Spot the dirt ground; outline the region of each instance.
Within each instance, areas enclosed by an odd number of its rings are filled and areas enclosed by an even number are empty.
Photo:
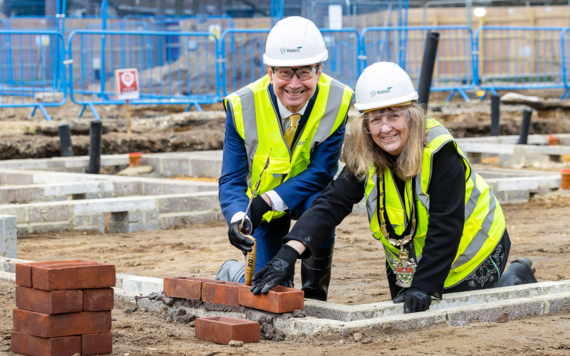
[[[464,327],[437,326],[408,332],[389,331],[381,334],[366,332],[359,343],[348,336],[341,340],[326,340],[310,338],[290,339],[279,343],[266,341],[237,348],[213,344],[195,338],[193,326],[166,322],[159,314],[139,311],[127,315],[119,307],[113,311],[114,355],[121,355],[288,355],[444,355],[568,355],[570,351],[570,311],[553,315],[529,317],[500,324],[472,322]],[[55,259],[84,258],[116,264],[118,273],[129,273],[156,277],[177,276],[213,277],[222,261],[241,256],[227,241],[225,223],[214,223],[203,225],[195,225],[175,230],[129,234],[110,234],[67,232],[29,236],[19,241],[20,258],[39,261]],[[570,194],[553,193],[548,195],[535,197],[532,202],[520,205],[504,205],[508,228],[513,243],[510,259],[525,255],[531,258],[536,268],[539,281],[570,279],[568,267]],[[330,300],[339,303],[367,303],[389,300],[384,269],[383,254],[380,243],[371,238],[365,214],[350,215],[337,229],[338,239],[336,244],[330,295]],[[15,307],[13,283],[0,280],[0,355],[13,355],[10,351],[11,310]],[[297,272],[297,286],[301,283]]]

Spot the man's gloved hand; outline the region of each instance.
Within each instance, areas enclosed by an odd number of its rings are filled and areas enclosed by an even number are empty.
[[[272,210],[271,205],[266,202],[260,194],[253,199],[251,206],[251,220],[253,227],[252,234],[258,226],[261,221],[264,214]]]
[[[242,220],[240,219],[237,221],[231,223],[228,232],[228,236],[231,244],[242,251],[244,254],[252,251],[253,241],[242,235],[245,234],[250,235],[252,231],[252,222],[246,217],[242,231],[240,231],[239,226]]]
[[[251,289],[251,290],[254,295],[258,295],[260,293],[266,294],[274,287],[282,283],[293,279],[295,271],[295,263],[300,255],[294,248],[288,245],[283,245],[276,256],[264,267],[252,277],[255,282]]]
[[[393,299],[393,303],[397,303],[396,304],[404,302],[404,310],[405,314],[426,311],[431,304],[431,296],[423,290],[415,288],[411,288],[409,289]]]

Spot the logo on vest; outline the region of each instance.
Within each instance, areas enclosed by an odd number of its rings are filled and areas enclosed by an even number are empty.
[[[298,146],[302,146],[305,142],[306,141],[299,141]]]
[[[383,90],[377,90],[379,91],[373,90],[370,93],[370,95],[373,97],[377,95],[378,94],[383,94],[390,93],[390,89],[392,89],[392,87],[388,87],[387,89]]]
[[[280,50],[281,54],[290,53],[299,53],[302,47],[299,47],[290,49],[282,47]]]

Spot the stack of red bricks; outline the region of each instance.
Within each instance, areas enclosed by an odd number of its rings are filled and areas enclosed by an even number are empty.
[[[16,265],[16,308],[13,312],[13,331],[11,335],[12,352],[33,356],[44,356],[91,355],[112,353],[112,320],[111,313],[114,303],[114,293],[111,287],[115,285],[116,277],[114,265],[82,260],[39,262]]]
[[[304,308],[304,291],[280,286],[274,288],[266,294],[254,295],[250,292],[251,287],[240,283],[226,282],[208,279],[188,277],[164,278],[164,292],[167,297],[182,298],[233,306],[244,306],[275,313],[285,313]],[[225,317],[212,317],[196,319],[195,330],[196,336],[206,340],[218,343],[227,344],[232,340],[247,342],[259,342],[259,323],[240,319]]]

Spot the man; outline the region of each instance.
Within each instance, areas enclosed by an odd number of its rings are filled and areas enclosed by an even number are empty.
[[[256,273],[274,258],[279,258],[285,264],[294,264],[297,258],[302,258],[302,283],[306,298],[326,300],[330,278],[335,234],[332,230],[316,252],[299,254],[303,248],[299,242],[293,241],[283,246],[282,239],[289,231],[292,219],[297,220],[332,179],[337,170],[345,131],[345,123],[353,92],[350,88],[322,73],[322,62],[329,58],[322,34],[311,21],[300,17],[291,17],[278,22],[268,36],[263,60],[268,69],[268,75],[228,96],[224,102],[227,113],[222,172],[219,182],[219,198],[224,216],[229,225],[228,235],[231,244],[245,253],[251,250],[252,242],[242,235],[252,233],[257,245]],[[216,279],[243,283],[245,263],[231,260],[223,264]],[[269,165],[261,177],[261,182],[249,212],[245,213],[250,198],[269,155]],[[245,225],[240,232],[240,225],[245,214]]]

